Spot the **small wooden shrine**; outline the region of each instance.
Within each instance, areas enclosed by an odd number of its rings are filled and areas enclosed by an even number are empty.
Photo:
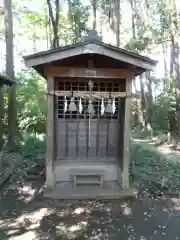
[[[90,32],[87,38],[83,41],[73,45],[58,48],[38,53],[24,57],[27,66],[32,67],[42,76],[47,80],[47,128],[46,171],[46,179],[47,191],[51,197],[58,198],[94,198],[98,197],[111,198],[119,197],[123,191],[130,189],[129,173],[130,155],[131,108],[132,100],[132,79],[146,71],[152,71],[156,65],[156,61],[122,49],[101,42],[99,38],[94,32]]]

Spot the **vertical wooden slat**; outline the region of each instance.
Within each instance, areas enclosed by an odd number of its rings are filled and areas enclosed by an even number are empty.
[[[68,157],[68,121],[65,121],[65,157]],[[66,114],[64,111],[63,117],[64,115],[64,119],[66,119]],[[64,90],[66,90],[66,85],[64,81]],[[66,102],[67,100],[67,95],[66,97]]]
[[[48,94],[47,100],[48,104],[47,109],[47,130],[46,149],[46,180],[47,188],[53,189],[55,185],[54,174],[54,170],[55,152],[55,147],[54,149],[55,141],[54,120],[54,95],[50,94]],[[47,86],[48,92],[53,91],[54,91],[54,81],[53,77],[48,77]]]
[[[68,135],[69,137],[68,130],[68,121],[66,121],[66,129],[65,133],[66,137],[66,149],[65,153],[67,154],[65,154],[67,158],[68,156]]]
[[[100,106],[100,100],[98,100],[98,117],[96,123],[97,124],[96,131],[96,156],[98,156],[99,146],[99,113],[101,104]]]
[[[79,119],[79,137],[78,142],[79,140],[78,146],[79,150],[78,151],[78,157],[81,158],[86,158],[87,151],[86,134],[86,121],[82,118],[83,119]]]
[[[0,152],[1,152],[3,145],[3,125],[2,121],[3,115],[3,85],[0,84]]]
[[[86,127],[87,125],[86,130],[86,144],[87,142],[86,149],[86,155],[88,158],[89,148],[89,119],[88,118],[84,121],[86,121]]]
[[[99,122],[100,114],[99,113],[101,109],[100,110],[101,106],[101,103],[98,98],[98,113],[97,124],[97,128],[96,133],[97,131],[96,145],[96,156],[98,156],[99,148]],[[98,90],[100,93],[100,83],[98,83]]]
[[[78,155],[79,149],[79,102],[77,104],[77,114],[76,129],[76,158],[78,158],[79,154]],[[79,92],[79,82],[78,85],[78,89],[77,89]],[[80,102],[80,99],[78,99],[79,100]]]
[[[70,88],[72,93],[73,94],[72,81],[70,84]],[[70,117],[72,120],[72,111],[70,111]],[[71,102],[71,99],[72,95],[70,98],[70,102]],[[74,97],[75,96],[73,96],[73,97]],[[69,103],[69,104],[70,104],[71,103]]]
[[[63,117],[65,120],[65,114],[66,114],[64,110],[63,112]],[[65,90],[65,82],[64,84],[64,92]],[[66,102],[67,100],[66,98]],[[65,102],[63,103],[65,104]],[[64,105],[64,106],[65,106],[66,105]],[[67,98],[67,96],[66,97]],[[65,97],[64,97],[64,98],[65,98]]]
[[[109,140],[109,120],[107,116],[106,121],[106,156],[108,156],[108,152]],[[105,92],[107,92],[107,84],[105,84]]]
[[[123,157],[122,182],[122,186],[125,190],[125,188],[129,188],[129,174],[130,156],[130,142],[131,124],[132,106],[132,98],[130,97],[126,97],[125,102],[125,109],[124,128],[124,139],[123,144],[124,142],[123,151]],[[132,80],[128,79],[126,81],[126,91],[131,92],[132,90]]]
[[[118,101],[118,117],[117,130],[118,134],[117,139],[117,157],[119,161],[119,165],[121,169],[122,165],[122,156],[123,146],[123,142],[122,129],[124,129],[124,122],[122,121],[124,117],[124,108],[122,108],[121,100],[122,100],[119,96]],[[121,90],[120,83],[118,87],[119,93]],[[123,122],[123,126],[122,124]]]
[[[66,123],[62,118],[58,118],[60,119],[57,119],[57,129],[56,127],[57,135],[56,133],[57,139],[57,158],[55,159],[64,159],[66,156]]]
[[[117,144],[116,142],[117,146],[116,151],[117,151],[116,153],[118,161],[119,167],[120,165],[120,160],[121,162],[120,153],[120,149],[121,145],[120,141],[121,137],[120,130],[121,127],[120,122],[120,115],[121,117],[120,112],[120,98],[118,98],[118,107],[117,105],[118,109],[118,117],[117,121],[118,119],[117,124]]]
[[[54,93],[53,98],[53,103],[54,103],[53,107],[54,111],[53,110],[54,114],[53,118],[54,122],[54,126],[53,124],[54,129],[53,127],[54,133],[53,132],[54,136],[54,156],[53,160],[54,158],[53,164],[53,168],[56,160],[57,160],[57,157],[58,153],[57,155],[58,150],[57,139],[57,133],[56,135],[57,129],[57,118],[58,112],[57,97]],[[54,83],[54,80],[53,81]]]
[[[109,122],[107,118],[106,122],[107,120],[107,133],[106,146],[106,156],[110,155],[109,154]]]

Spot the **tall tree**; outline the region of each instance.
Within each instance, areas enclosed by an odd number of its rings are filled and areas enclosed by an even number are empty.
[[[138,119],[138,123],[140,123],[140,128],[143,127],[145,127],[145,98],[144,89],[144,85],[143,80],[141,75],[139,79],[140,81],[140,100],[138,99],[135,100],[136,110],[135,114],[136,114],[135,118]],[[136,23],[136,16],[137,18],[136,9],[136,0],[128,0],[130,1],[131,9],[131,13],[132,31],[132,40],[135,41],[136,41],[136,37],[137,33],[136,33],[138,29]],[[137,78],[133,80],[135,91],[136,93],[137,91],[137,89],[136,84]]]
[[[176,2],[177,1],[173,0],[171,2],[172,11],[171,30],[170,34],[172,47],[172,53],[171,57],[172,57],[171,61],[173,62],[174,68],[174,74],[176,85],[176,101],[177,109],[176,107],[177,117],[178,134],[180,137],[180,69],[179,58],[180,52],[179,47],[179,29],[180,31],[178,24],[178,16]]]
[[[12,0],[4,0],[5,20],[5,31],[6,51],[6,74],[12,79],[16,78],[15,77],[14,72],[14,63],[13,44],[13,26],[12,7]],[[16,138],[17,130],[17,121],[16,116],[17,118],[16,107],[16,86],[15,84],[8,88],[8,144],[9,150],[12,150],[14,146]]]
[[[120,44],[120,0],[114,0],[115,16],[115,25],[116,39],[116,43],[119,48]]]
[[[93,12],[93,30],[96,30],[97,26],[97,0],[92,0]]]
[[[71,28],[72,34],[73,32],[73,37],[72,42],[75,43],[78,41],[81,36],[82,31],[83,32],[86,32],[87,28],[87,24],[89,15],[89,5],[84,5],[82,1],[80,0],[67,0],[68,4],[68,17]]]
[[[109,25],[111,29],[114,33],[116,36],[116,44],[119,48],[120,44],[120,30],[121,20],[121,4],[120,6],[121,0],[101,0],[101,2],[100,4],[103,15],[105,15],[108,20]]]
[[[59,47],[59,21],[60,11],[59,0],[47,0],[47,3],[49,12],[49,16],[53,31],[53,39],[52,46],[50,47],[55,48]]]

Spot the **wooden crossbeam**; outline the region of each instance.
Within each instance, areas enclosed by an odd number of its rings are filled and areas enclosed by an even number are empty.
[[[101,78],[108,79],[106,78],[115,79],[126,79],[133,78],[133,70],[131,69],[118,69],[100,68],[95,68],[91,69],[85,68],[64,67],[51,67],[47,69],[45,74],[48,76],[59,77],[66,77],[89,78]]]
[[[92,92],[92,98],[96,99],[109,98],[109,92]],[[51,91],[47,93],[51,95],[61,96],[65,96],[67,97],[72,95],[72,91]],[[90,95],[89,91],[73,91],[73,96],[76,97],[86,98],[88,99]],[[112,99],[114,97],[132,97],[132,93],[130,92],[112,92],[111,95]]]

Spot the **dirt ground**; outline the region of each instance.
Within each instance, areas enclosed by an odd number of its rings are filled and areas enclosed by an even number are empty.
[[[155,199],[148,197],[141,199],[125,201],[104,201],[100,200],[94,201],[62,201],[46,199],[39,195],[39,190],[44,182],[32,183],[25,182],[23,185],[13,180],[0,190],[0,240],[7,239],[19,240],[50,239],[52,240],[75,239],[81,240],[86,239],[90,240],[95,239],[107,239],[130,240],[134,239],[141,240],[161,240],[172,239],[170,240],[180,239],[180,199],[163,197]]]

